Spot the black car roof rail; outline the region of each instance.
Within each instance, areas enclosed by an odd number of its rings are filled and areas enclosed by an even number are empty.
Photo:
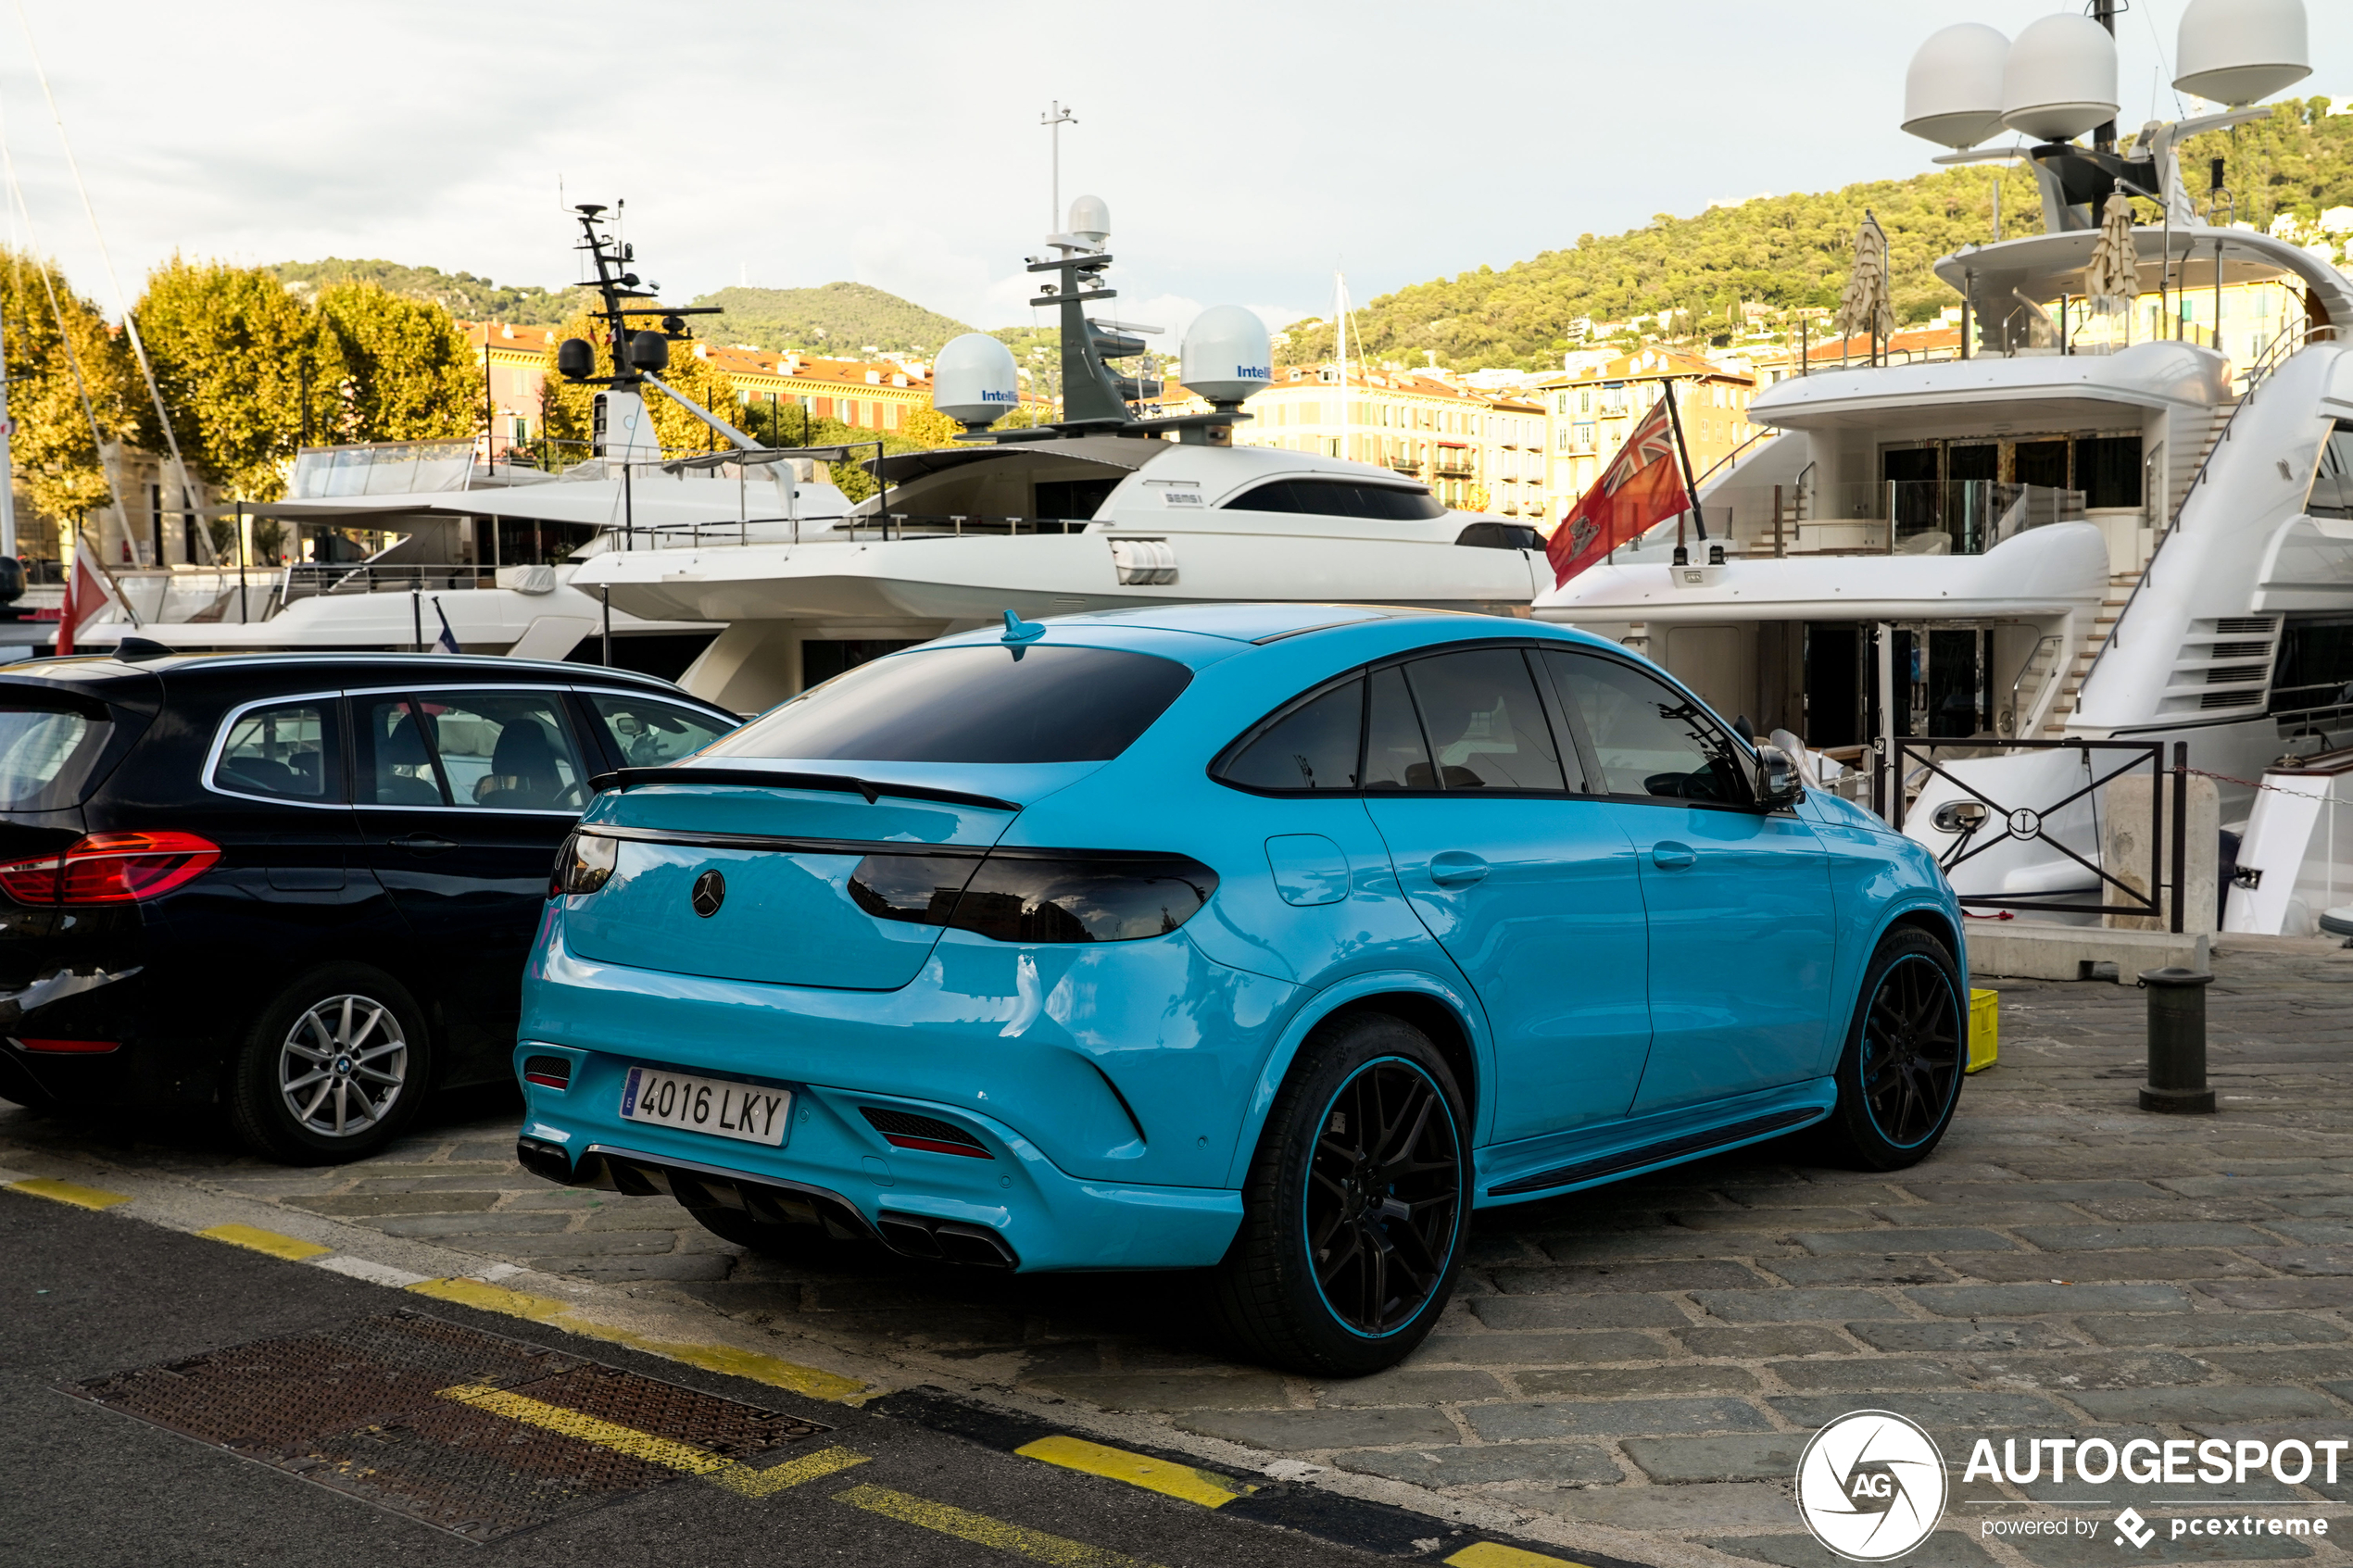
[[[647,784],[700,784],[798,789],[857,794],[873,805],[882,795],[1014,812],[1023,809],[1019,803],[978,794],[919,785],[871,781],[849,775],[782,771],[738,768],[680,767],[625,768],[590,777],[590,787],[598,793]]]

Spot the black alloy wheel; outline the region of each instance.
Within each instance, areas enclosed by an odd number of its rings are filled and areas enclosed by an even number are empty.
[[[1243,1218],[1226,1257],[1209,1275],[1205,1306],[1236,1351],[1264,1363],[1311,1375],[1362,1376],[1394,1365],[1426,1338],[1453,1289],[1470,1219],[1472,1171],[1465,1098],[1443,1055],[1419,1029],[1390,1014],[1364,1010],[1326,1019],[1302,1045],[1269,1112],[1243,1185]]]
[[[1425,1071],[1405,1059],[1386,1059],[1365,1064],[1341,1087],[1322,1117],[1305,1196],[1305,1231],[1316,1286],[1336,1317],[1361,1334],[1389,1334],[1425,1306],[1446,1274],[1461,1206],[1461,1150],[1440,1089]]]
[[[1965,987],[1957,963],[1944,944],[1921,929],[1903,926],[1883,937],[1867,968],[1837,1072],[1837,1103],[1825,1127],[1836,1157],[1865,1169],[1891,1170],[1916,1164],[1932,1151],[1951,1125],[1964,1076]]]
[[[1866,1015],[1860,1065],[1864,1096],[1875,1123],[1890,1143],[1906,1148],[1931,1135],[1942,1122],[1962,1066],[1957,1002],[1943,971],[1924,955],[1904,956],[1884,973]]]

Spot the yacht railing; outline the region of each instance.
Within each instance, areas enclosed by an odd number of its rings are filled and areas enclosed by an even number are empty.
[[[610,531],[624,549],[660,550],[812,542],[895,542],[966,537],[1001,537],[1084,533],[1094,520],[953,514],[912,514],[893,512],[879,518],[871,515],[806,520],[777,517],[754,517],[717,521],[620,527]]]
[[[2238,398],[2216,433],[2164,528],[2159,530],[2139,576],[2084,673],[2082,684],[2086,687],[2109,648],[2120,645],[2121,630],[2140,592],[2148,584],[2167,540],[2179,529],[2189,500],[2208,479],[2211,462],[2232,435],[2237,418],[2255,399],[2257,391],[2268,376],[2305,346],[2340,340],[2335,325],[2306,322],[2295,322],[2276,337],[2246,370]]]
[[[2031,718],[2040,710],[2042,697],[2061,664],[2064,639],[2057,633],[2041,635],[2010,685],[2008,701],[1996,716],[1996,731],[2006,739],[2014,738],[2021,732],[2021,717]],[[2042,664],[2047,654],[2048,665]]]

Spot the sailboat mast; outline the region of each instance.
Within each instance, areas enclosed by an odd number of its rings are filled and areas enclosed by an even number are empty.
[[[14,558],[18,554],[17,528],[13,507],[13,470],[10,443],[12,424],[8,415],[4,329],[0,329],[0,558]]]
[[[1340,433],[1338,456],[1344,459],[1349,457],[1350,426],[1347,338],[1348,306],[1344,272],[1335,270],[1338,372],[1340,411],[1338,422]]]

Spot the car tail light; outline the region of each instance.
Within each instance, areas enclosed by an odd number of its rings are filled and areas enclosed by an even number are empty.
[[[526,1082],[560,1090],[569,1089],[573,1063],[567,1059],[554,1056],[535,1055],[524,1059],[522,1076]]]
[[[590,894],[601,888],[610,878],[617,862],[619,841],[610,837],[587,832],[576,832],[567,838],[560,851],[547,897]]]
[[[16,1043],[27,1051],[44,1053],[73,1054],[100,1054],[112,1052],[120,1048],[120,1042],[100,1040],[16,1037]]]
[[[159,896],[187,883],[220,862],[220,847],[194,834],[166,831],[108,833],[84,835],[61,854],[0,864],[0,892],[26,905],[91,905],[137,901]]]
[[[867,856],[852,874],[849,891],[859,906],[879,918],[963,929],[1003,942],[1033,944],[1135,940],[1173,933],[1202,908],[1217,888],[1218,877],[1213,870],[1187,857],[1167,854],[997,850],[982,858],[880,854]]]
[[[994,1158],[976,1137],[960,1127],[939,1119],[876,1107],[860,1107],[862,1116],[893,1147],[983,1159]]]

